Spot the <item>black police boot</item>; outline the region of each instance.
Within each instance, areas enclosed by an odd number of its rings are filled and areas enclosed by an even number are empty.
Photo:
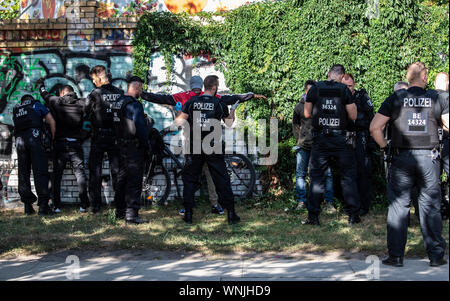
[[[369,210],[367,209],[360,209],[359,213],[360,217],[367,215],[369,212]]]
[[[307,220],[302,222],[303,225],[312,225],[319,226],[320,224],[319,219],[317,215],[309,214],[308,213],[308,218]]]
[[[430,259],[430,261],[429,265],[432,267],[436,267],[447,264],[447,261],[443,258],[445,257],[440,257],[442,258],[434,259]]]
[[[140,224],[147,223],[150,221],[139,217],[138,212],[138,210],[134,209],[126,209],[125,220],[126,224]]]
[[[127,212],[123,209],[116,209],[115,215],[116,219],[125,219],[126,213]]]
[[[35,213],[35,211],[31,203],[25,203],[24,206],[24,213],[27,215],[31,215]]]
[[[43,216],[53,215],[54,213],[52,209],[46,204],[47,205],[43,205],[39,206],[38,215]]]
[[[89,207],[89,213],[92,214],[98,214],[96,213],[100,212],[100,206],[94,206],[96,205]]]
[[[385,265],[388,265],[396,267],[403,267],[403,257],[399,257],[389,256],[381,262]]]
[[[350,216],[348,220],[348,223],[351,225],[360,223],[361,221],[359,214],[354,214]]]
[[[185,211],[183,219],[187,224],[192,224],[192,218],[193,212],[192,208],[185,208]]]
[[[234,207],[233,205],[233,207],[227,210],[227,214],[228,224],[230,225],[235,224],[239,222],[240,222],[240,218],[236,213]]]

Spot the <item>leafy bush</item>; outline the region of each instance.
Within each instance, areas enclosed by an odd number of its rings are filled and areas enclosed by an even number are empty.
[[[412,62],[421,60],[430,68],[429,85],[437,72],[449,70],[448,30],[449,26],[448,5],[435,5],[445,1],[426,2],[424,6],[416,0],[295,0],[279,2],[264,2],[243,6],[230,12],[219,14],[202,14],[194,18],[184,15],[175,15],[155,12],[146,14],[141,18],[134,43],[135,72],[145,78],[148,70],[148,61],[151,51],[160,51],[165,54],[179,54],[187,52],[194,54],[209,53],[216,61],[217,68],[224,72],[227,88],[236,93],[251,91],[269,96],[266,102],[245,102],[244,112],[255,120],[275,115],[280,121],[280,143],[278,164],[265,170],[265,177],[275,186],[292,189],[294,176],[294,158],[291,148],[295,143],[292,138],[291,123],[293,110],[303,91],[303,84],[307,79],[324,80],[329,67],[336,63],[343,64],[354,76],[358,87],[366,89],[377,109],[391,92],[395,83],[400,80],[405,80],[405,68]],[[377,163],[376,198],[382,200],[384,193],[383,180]],[[224,20],[217,20],[217,16]]]

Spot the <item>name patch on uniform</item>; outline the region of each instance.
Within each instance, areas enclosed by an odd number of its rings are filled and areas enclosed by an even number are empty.
[[[214,103],[210,103],[194,102],[193,105],[193,109],[196,110],[200,110],[213,111],[214,109]]]
[[[16,114],[16,118],[18,118],[24,116],[28,114],[28,111],[23,108],[19,108],[18,112]]]
[[[404,98],[403,101],[403,106],[406,107],[431,107],[432,103],[432,102],[431,98]]]
[[[319,125],[325,126],[338,127],[340,126],[340,119],[338,118],[319,118],[318,123],[319,121]]]
[[[415,112],[407,112],[406,119],[408,124],[407,125],[408,132],[427,132],[427,124],[428,116],[427,112],[413,113]]]
[[[103,94],[102,97],[103,97],[103,101],[108,101],[106,102],[114,101],[120,97],[122,95],[120,94]]]
[[[332,111],[336,111],[337,109],[337,107],[334,100],[328,99],[326,99],[324,104],[322,104],[322,110]]]

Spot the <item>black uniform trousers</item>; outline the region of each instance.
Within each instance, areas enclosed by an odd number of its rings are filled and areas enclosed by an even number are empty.
[[[449,175],[450,177],[449,168],[449,138],[448,136],[444,136],[443,143],[443,149],[441,155],[442,160],[441,162],[443,169],[447,175],[447,181],[442,184],[443,186],[443,191],[444,195],[443,196],[445,203],[443,208],[444,212],[447,211],[446,217],[447,216],[448,218],[449,204],[449,181],[450,183]]]
[[[126,212],[126,218],[132,218],[137,217],[140,207],[140,203],[146,158],[146,154],[144,149],[137,146],[136,143],[131,143],[120,146],[120,167],[116,192],[117,200],[115,197],[117,212]]]
[[[365,211],[369,210],[371,203],[372,179],[372,164],[370,156],[370,152],[368,148],[368,144],[370,136],[368,131],[356,131],[356,146],[355,151],[357,170],[357,184],[361,209]]]
[[[234,209],[234,197],[229,176],[223,154],[212,154],[208,155],[204,154],[190,154],[185,156],[185,163],[182,178],[184,187],[183,190],[184,207],[187,209],[192,209],[195,205],[195,192],[199,189],[202,170],[204,163],[207,163],[211,176],[215,186],[218,197],[218,202],[222,208],[229,209]]]
[[[92,138],[89,159],[89,195],[90,205],[96,208],[100,208],[102,200],[101,196],[102,182],[102,171],[104,154],[107,153],[108,157],[110,170],[112,178],[112,183],[115,193],[114,202],[117,203],[117,199],[121,197],[120,193],[117,188],[117,182],[119,170],[120,151],[115,141],[115,136],[112,135],[108,136],[97,136]]]
[[[16,148],[18,159],[18,190],[22,202],[26,204],[31,204],[38,200],[38,206],[48,206],[49,198],[49,183],[48,158],[40,138],[41,132],[36,129],[27,129],[16,134]],[[37,193],[37,197],[32,191],[30,178],[32,169],[33,172],[35,188]]]
[[[355,153],[351,146],[347,145],[345,135],[337,134],[326,135],[322,134],[315,134],[313,138],[313,143],[311,151],[310,164],[310,177],[309,200],[307,203],[308,213],[314,216],[318,216],[321,211],[320,205],[323,199],[326,173],[330,163],[330,159],[334,157],[337,162],[337,166],[341,174],[341,183],[346,210],[349,215],[359,214],[360,205],[358,195],[356,180],[356,166]]]
[[[80,141],[69,141],[64,138],[62,138],[55,141],[53,147],[53,179],[52,183],[53,199],[53,203],[56,208],[60,208],[61,204],[60,189],[61,191],[61,182],[64,170],[68,161],[71,163],[73,171],[75,175],[78,187],[80,201],[81,203],[81,207],[85,208],[89,207],[89,201],[87,191],[87,181],[84,164],[84,156],[82,146]]]
[[[389,204],[389,208],[387,220],[387,243],[390,256],[403,257],[407,240],[408,217],[410,208],[410,202],[411,189],[416,186],[419,192],[418,199],[420,215],[420,225],[426,250],[430,259],[441,258],[444,254],[446,247],[446,243],[442,236],[442,223],[440,210],[441,200],[441,193],[439,181],[440,165],[439,158],[433,158],[431,154],[431,150],[401,150],[393,156],[389,172],[389,176],[387,186],[387,197]]]

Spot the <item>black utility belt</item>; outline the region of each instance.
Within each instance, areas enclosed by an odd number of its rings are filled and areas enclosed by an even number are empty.
[[[315,136],[324,135],[328,136],[341,135],[346,135],[346,131],[340,130],[327,129],[323,129],[321,130],[317,130],[313,131],[313,137]]]
[[[14,134],[16,137],[19,133],[20,134],[24,133],[30,130],[35,130],[39,131],[40,134],[42,131],[42,129],[36,128],[27,128],[25,129],[19,129],[21,130],[14,129]]]
[[[117,139],[117,143],[121,146],[134,145],[137,147],[141,146],[140,145],[140,143],[138,139],[136,138],[124,139],[126,138],[119,138],[121,139]]]

